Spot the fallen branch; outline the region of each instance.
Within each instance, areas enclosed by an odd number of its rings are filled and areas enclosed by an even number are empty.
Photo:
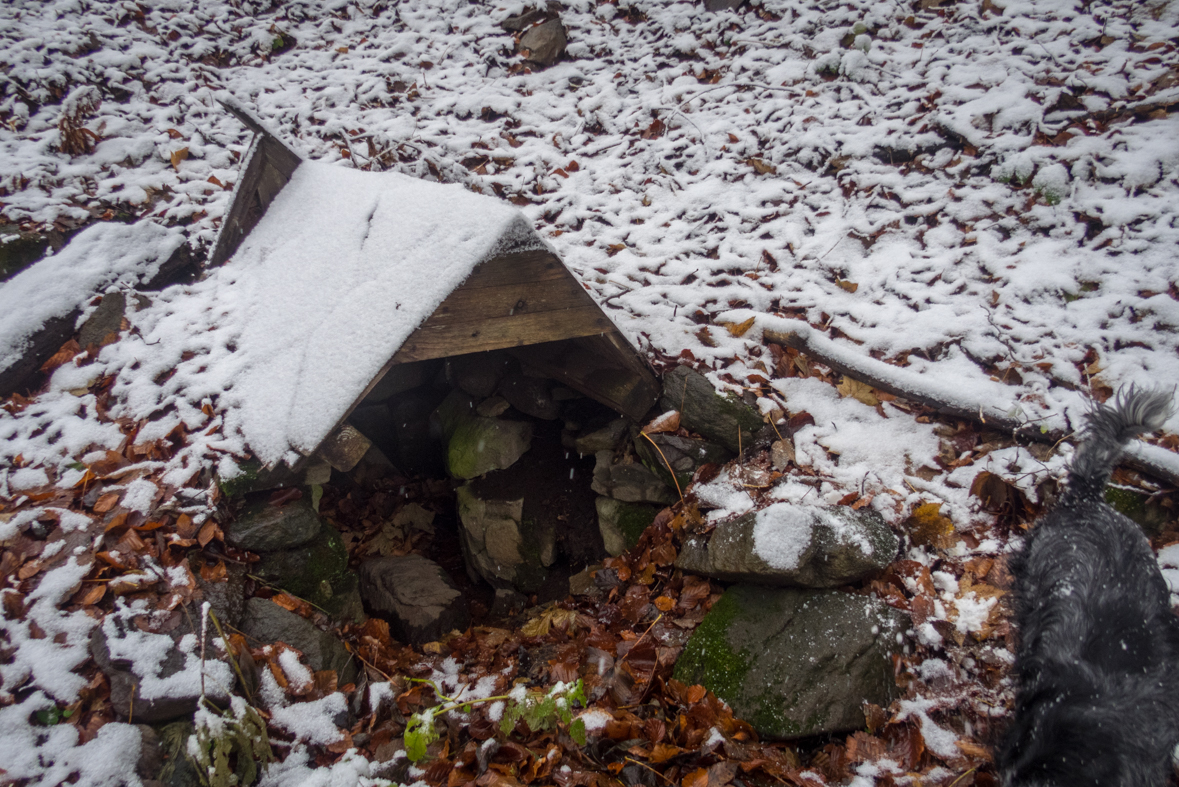
[[[774,320],[775,328],[763,324],[763,336],[769,342],[793,348],[837,372],[869,385],[876,389],[927,407],[941,414],[974,421],[994,430],[1010,434],[1014,437],[1054,444],[1064,437],[1062,430],[1046,428],[1038,424],[1016,418],[988,404],[970,400],[956,392],[952,392],[925,376],[846,350],[802,321]]]
[[[840,373],[887,393],[927,407],[940,414],[968,420],[1010,435],[1014,438],[1049,444],[1055,444],[1070,437],[1063,430],[1016,418],[988,404],[970,399],[923,375],[858,354],[834,342],[803,321],[757,315],[766,341],[792,348]],[[1179,456],[1163,448],[1136,441],[1127,447],[1122,464],[1179,487]],[[731,317],[739,321],[747,313],[737,312]]]

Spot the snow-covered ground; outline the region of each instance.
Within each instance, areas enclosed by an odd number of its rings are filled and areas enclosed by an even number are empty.
[[[1060,454],[1044,464],[1023,449],[1006,448],[949,473],[938,469],[936,428],[887,403],[874,409],[814,379],[778,379],[759,325],[744,332],[726,329],[745,310],[805,321],[846,351],[891,362],[941,390],[1065,430],[1077,427],[1091,390],[1101,398],[1120,385],[1179,382],[1179,72],[1179,2],[1161,2],[772,0],[713,14],[689,2],[571,0],[559,13],[570,38],[565,60],[530,73],[499,22],[531,6],[462,0],[181,1],[13,0],[0,7],[0,216],[35,229],[68,231],[96,220],[145,220],[180,229],[197,248],[213,244],[250,140],[248,132],[215,101],[224,90],[251,107],[302,154],[340,167],[401,172],[513,201],[637,344],[656,355],[693,360],[722,384],[758,390],[764,407],[809,412],[816,422],[796,433],[798,457],[826,480],[822,502],[833,504],[854,489],[894,523],[934,498],[959,528],[986,519],[967,492],[980,469],[1001,473],[1034,496],[1036,478],[1061,471]],[[20,493],[51,483],[67,490],[127,433],[99,413],[93,383],[110,377],[111,416],[143,421],[134,439],[147,444],[183,429],[188,445],[153,476],[171,488],[197,485],[205,469],[230,473],[246,445],[211,389],[185,385],[193,376],[165,373],[225,361],[219,288],[212,279],[168,290],[127,315],[134,330],[85,366],[64,365],[35,403],[0,413],[0,499],[21,513],[0,516],[0,538],[10,538],[35,518]],[[82,566],[70,561],[36,601],[63,639],[52,665],[66,673],[83,658],[85,620],[53,610]],[[15,281],[0,285],[0,328],[25,322],[10,316],[31,298]],[[71,681],[34,672],[39,697],[69,703]],[[5,740],[32,741],[27,721],[0,708]],[[4,621],[9,640],[40,648],[21,622]],[[120,772],[93,764],[84,783],[115,783]],[[786,481],[772,496],[799,500],[813,487]],[[182,501],[199,522],[204,502],[199,487]],[[28,677],[19,662],[0,669],[5,681]],[[77,748],[64,739],[41,744],[81,753],[103,738]],[[174,234],[140,230],[153,244],[171,244]],[[152,333],[184,317],[185,331]],[[0,335],[6,354],[21,335]]]

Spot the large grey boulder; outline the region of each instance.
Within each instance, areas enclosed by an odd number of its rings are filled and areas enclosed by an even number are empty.
[[[214,625],[208,625],[204,660],[201,656],[199,613],[195,619],[183,618],[177,627],[166,633],[142,631],[132,622],[133,614],[125,609],[108,615],[91,633],[90,653],[109,681],[111,708],[121,718],[151,724],[191,715],[195,710],[202,691],[201,674],[204,670],[206,697],[217,703],[224,703],[235,680],[230,666],[222,659],[223,653],[214,643],[216,635]]]
[[[446,455],[448,472],[457,479],[472,479],[492,471],[510,467],[530,448],[533,431],[532,423],[481,417],[475,414],[474,402],[460,391],[454,391],[436,410],[447,440]]]
[[[456,489],[460,528],[460,539],[468,571],[473,579],[481,578],[496,588],[511,587],[524,592],[533,592],[540,587],[547,575],[547,568],[555,562],[556,536],[552,528],[523,517],[524,499],[498,499],[481,497],[470,483]]]
[[[354,682],[358,674],[357,665],[341,641],[329,632],[322,631],[309,621],[269,600],[255,597],[248,600],[241,624],[241,630],[252,643],[266,643],[283,642],[301,652],[310,668],[315,671],[333,670],[337,673],[339,685]]]
[[[400,641],[415,645],[438,640],[452,629],[465,629],[469,621],[468,605],[452,580],[438,564],[418,554],[371,559],[362,563],[359,570],[361,595],[370,608],[390,616],[391,630]]]
[[[865,722],[863,707],[866,702],[887,707],[897,693],[891,661],[907,623],[904,615],[873,597],[838,592],[737,585],[725,592],[692,635],[676,665],[674,677],[688,684],[703,684],[731,706],[735,714],[752,724],[760,736],[773,739],[788,739],[861,729]]]
[[[614,463],[614,453],[610,451],[601,451],[596,454],[596,463],[591,487],[596,493],[626,502],[669,504],[677,499],[676,492],[655,474],[640,463],[624,460]]]
[[[722,445],[712,441],[669,434],[653,434],[648,436],[639,436],[635,441],[636,452],[646,466],[654,471],[666,484],[674,486],[677,481],[681,489],[685,489],[700,466],[711,463],[722,464],[733,458],[734,454]]]
[[[322,523],[318,515],[313,509],[308,498],[303,497],[278,506],[271,504],[265,499],[251,503],[232,521],[223,526],[227,543],[237,548],[259,553],[298,548],[314,540],[320,531]]]
[[[894,561],[900,542],[878,513],[869,509],[859,511],[843,506],[826,508],[788,503],[776,503],[764,509],[718,525],[710,534],[691,536],[685,540],[675,565],[682,570],[728,581],[743,581],[782,586],[833,587],[855,582],[882,569]]]
[[[749,406],[733,397],[720,395],[704,376],[686,366],[680,366],[665,375],[659,404],[662,409],[680,411],[682,426],[722,445],[735,453],[751,445],[755,435],[763,426],[762,418]]]
[[[607,497],[599,496],[595,502],[600,532],[607,552],[612,556],[618,556],[635,546],[639,541],[647,527],[652,523],[660,510],[660,506],[626,502]]]

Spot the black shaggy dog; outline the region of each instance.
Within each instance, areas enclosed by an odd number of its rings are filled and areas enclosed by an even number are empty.
[[[1014,562],[1016,618],[1020,641],[1016,656],[1017,690],[1014,720],[997,752],[996,761],[1004,787],[1156,786],[1166,783],[1172,751],[1179,741],[1179,621],[1170,608],[1168,589],[1141,528],[1103,502],[1105,485],[1126,444],[1137,434],[1157,430],[1171,413],[1171,392],[1130,388],[1118,394],[1113,407],[1100,405],[1090,414],[1087,432],[1070,469],[1067,489],[1055,509],[1033,528],[1023,551]]]

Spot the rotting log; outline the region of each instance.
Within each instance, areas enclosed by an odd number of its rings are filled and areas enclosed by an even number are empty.
[[[928,390],[915,385],[904,387],[894,384],[897,368],[869,357],[836,359],[830,352],[825,352],[813,338],[814,334],[807,325],[807,330],[791,331],[780,331],[767,328],[762,331],[765,341],[792,348],[839,373],[899,398],[927,407],[940,414],[971,421],[990,429],[1011,435],[1013,438],[1054,445],[1072,436],[1058,429],[1041,429],[1037,424],[1012,418],[1000,413],[994,408],[966,408],[943,399]],[[1124,465],[1179,487],[1179,471],[1131,443],[1122,459]]]
[[[28,346],[19,359],[0,373],[0,399],[39,383],[38,373],[44,363],[67,341],[76,333],[76,324],[83,311],[86,302],[101,292],[80,293],[79,306],[68,313],[49,319],[28,338]],[[161,265],[156,274],[148,281],[136,287],[138,292],[158,290],[176,281],[194,264],[195,260],[187,244],[182,243]]]

